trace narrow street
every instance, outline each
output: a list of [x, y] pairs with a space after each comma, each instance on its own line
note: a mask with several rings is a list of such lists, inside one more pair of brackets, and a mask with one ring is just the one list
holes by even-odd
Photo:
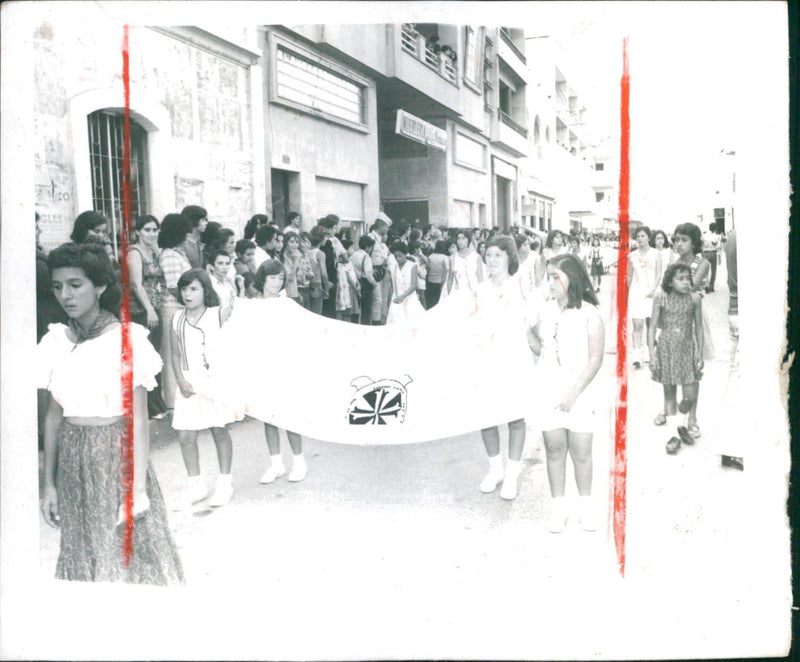
[[[273, 607], [279, 605], [273, 625], [283, 634], [271, 643], [277, 656], [295, 651], [290, 634], [304, 623], [319, 626], [315, 613], [330, 627], [345, 616], [334, 614], [337, 597], [349, 596], [346, 605], [380, 632], [387, 601], [397, 610], [432, 627], [438, 618], [475, 619], [475, 603], [502, 601], [510, 595], [548, 595], [555, 587], [586, 592], [582, 609], [598, 608], [619, 580], [607, 515], [613, 421], [610, 409], [594, 440], [595, 484], [599, 526], [597, 533], [584, 533], [572, 517], [566, 532], [557, 536], [544, 530], [549, 498], [543, 451], [535, 435], [528, 436], [518, 499], [510, 503], [476, 489], [487, 467], [479, 432], [429, 443], [386, 447], [363, 447], [304, 440], [309, 473], [301, 483], [289, 483], [284, 476], [269, 486], [258, 483], [268, 460], [262, 425], [252, 419], [233, 425], [235, 497], [229, 506], [213, 510], [201, 503], [191, 512], [171, 512], [171, 525], [179, 545], [190, 590], [262, 591]], [[718, 359], [707, 364], [698, 419], [704, 434], [692, 448], [684, 447], [674, 458], [663, 451], [670, 432], [651, 424], [661, 405], [661, 390], [645, 368], [630, 373], [627, 486], [627, 580], [630, 586], [672, 586], [727, 585], [744, 561], [736, 552], [747, 533], [742, 472], [720, 467], [721, 421], [728, 415], [722, 395], [728, 375], [727, 291], [724, 268], [718, 274], [717, 292], [707, 296]], [[166, 421], [152, 423], [152, 457], [168, 506], [177, 502], [185, 477], [179, 446]], [[520, 641], [488, 641], [477, 631], [449, 643], [465, 654], [491, 644], [493, 653], [519, 654]], [[41, 523], [41, 566], [44, 577], [52, 576], [58, 552], [58, 533]], [[209, 433], [200, 437], [202, 464], [212, 487], [217, 459]], [[607, 354], [599, 377], [614, 393], [614, 332], [610, 329]], [[601, 303], [606, 319], [612, 305], [608, 287], [603, 287]], [[293, 608], [304, 613], [299, 624], [292, 619]], [[397, 634], [398, 655], [403, 653], [402, 633]], [[282, 446], [289, 467], [289, 448], [284, 436]], [[575, 494], [570, 476], [568, 494]]]

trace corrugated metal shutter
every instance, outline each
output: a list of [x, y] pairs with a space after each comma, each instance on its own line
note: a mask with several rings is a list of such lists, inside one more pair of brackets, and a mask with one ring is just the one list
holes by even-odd
[[364, 221], [363, 196], [363, 185], [347, 181], [316, 177], [316, 186], [317, 217], [322, 217], [332, 213], [347, 221]]

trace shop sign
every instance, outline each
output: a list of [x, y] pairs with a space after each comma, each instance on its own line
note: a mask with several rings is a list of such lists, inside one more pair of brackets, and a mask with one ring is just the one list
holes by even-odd
[[447, 143], [447, 132], [401, 109], [397, 109], [396, 133], [408, 138], [427, 145], [442, 151], [446, 151]]

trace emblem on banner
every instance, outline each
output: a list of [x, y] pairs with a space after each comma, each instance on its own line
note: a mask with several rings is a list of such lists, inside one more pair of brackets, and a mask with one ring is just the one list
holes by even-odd
[[348, 422], [352, 425], [387, 425], [402, 424], [405, 418], [407, 403], [407, 393], [406, 386], [413, 381], [407, 374], [395, 379], [385, 379], [375, 380], [365, 376], [357, 377], [350, 383], [356, 390], [348, 407]]

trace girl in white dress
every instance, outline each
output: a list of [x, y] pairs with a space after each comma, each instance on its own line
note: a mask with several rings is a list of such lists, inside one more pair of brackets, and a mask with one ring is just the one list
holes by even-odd
[[208, 503], [212, 506], [226, 505], [233, 496], [231, 475], [232, 455], [232, 443], [227, 424], [241, 418], [233, 409], [213, 397], [215, 392], [209, 371], [218, 351], [220, 329], [230, 315], [231, 307], [220, 308], [218, 298], [206, 270], [192, 269], [182, 274], [178, 282], [179, 301], [185, 308], [175, 313], [171, 324], [172, 362], [178, 385], [172, 425], [178, 431], [182, 454], [189, 478], [187, 491], [182, 508], [207, 498], [208, 490], [200, 470], [197, 437], [199, 430], [210, 429], [216, 447], [219, 465], [219, 474], [215, 491]]
[[638, 248], [630, 254], [630, 267], [627, 280], [628, 292], [628, 311], [633, 323], [632, 345], [633, 344], [632, 360], [634, 368], [640, 368], [643, 360], [643, 340], [645, 325], [649, 323], [652, 307], [653, 298], [661, 279], [661, 262], [659, 253], [652, 246], [652, 234], [649, 228], [641, 225], [635, 232], [635, 238]]
[[[530, 343], [528, 336], [538, 314], [535, 304], [536, 296], [528, 296], [518, 275], [519, 260], [514, 240], [507, 236], [495, 236], [487, 242], [486, 259], [488, 278], [478, 286], [476, 293], [477, 314], [491, 321], [492, 344], [491, 349], [496, 361], [506, 369], [505, 381], [516, 380], [515, 373], [528, 373], [533, 366], [533, 361], [526, 345]], [[504, 468], [500, 447], [498, 426], [482, 429], [481, 434], [489, 462], [489, 471], [480, 484], [479, 488], [482, 493], [491, 493], [502, 483], [500, 497], [509, 501], [516, 498], [518, 490], [518, 478], [522, 464], [521, 458], [526, 436], [525, 420], [521, 418], [507, 422], [509, 432], [508, 459]], [[520, 405], [517, 410], [524, 410], [531, 395], [526, 388], [519, 388], [517, 395]]]
[[451, 264], [448, 287], [448, 292], [458, 289], [468, 289], [475, 293], [477, 285], [484, 280], [481, 256], [471, 247], [472, 235], [469, 230], [459, 230], [456, 236], [456, 251], [451, 257]]
[[599, 407], [599, 394], [591, 385], [602, 363], [604, 350], [604, 325], [597, 307], [598, 301], [585, 266], [576, 255], [564, 254], [551, 259], [546, 266], [551, 295], [544, 309], [531, 346], [535, 354], [540, 354], [539, 368], [543, 386], [541, 400], [541, 423], [546, 451], [547, 472], [553, 499], [551, 513], [547, 528], [553, 533], [563, 531], [567, 521], [567, 509], [564, 501], [566, 477], [566, 459], [568, 452], [572, 460], [577, 488], [581, 502], [579, 521], [585, 531], [595, 530], [590, 497], [592, 482], [592, 443], [596, 411]]
[[399, 239], [393, 243], [390, 248], [395, 260], [391, 262], [391, 274], [393, 289], [393, 298], [388, 312], [387, 323], [394, 323], [408, 320], [418, 316], [425, 312], [416, 293], [417, 288], [418, 268], [416, 264], [408, 258], [408, 245]]
[[659, 283], [659, 287], [663, 281], [663, 276], [668, 266], [678, 258], [678, 256], [673, 249], [669, 240], [666, 234], [663, 230], [656, 230], [653, 234], [654, 247], [660, 256], [661, 262], [661, 271], [662, 275]]

